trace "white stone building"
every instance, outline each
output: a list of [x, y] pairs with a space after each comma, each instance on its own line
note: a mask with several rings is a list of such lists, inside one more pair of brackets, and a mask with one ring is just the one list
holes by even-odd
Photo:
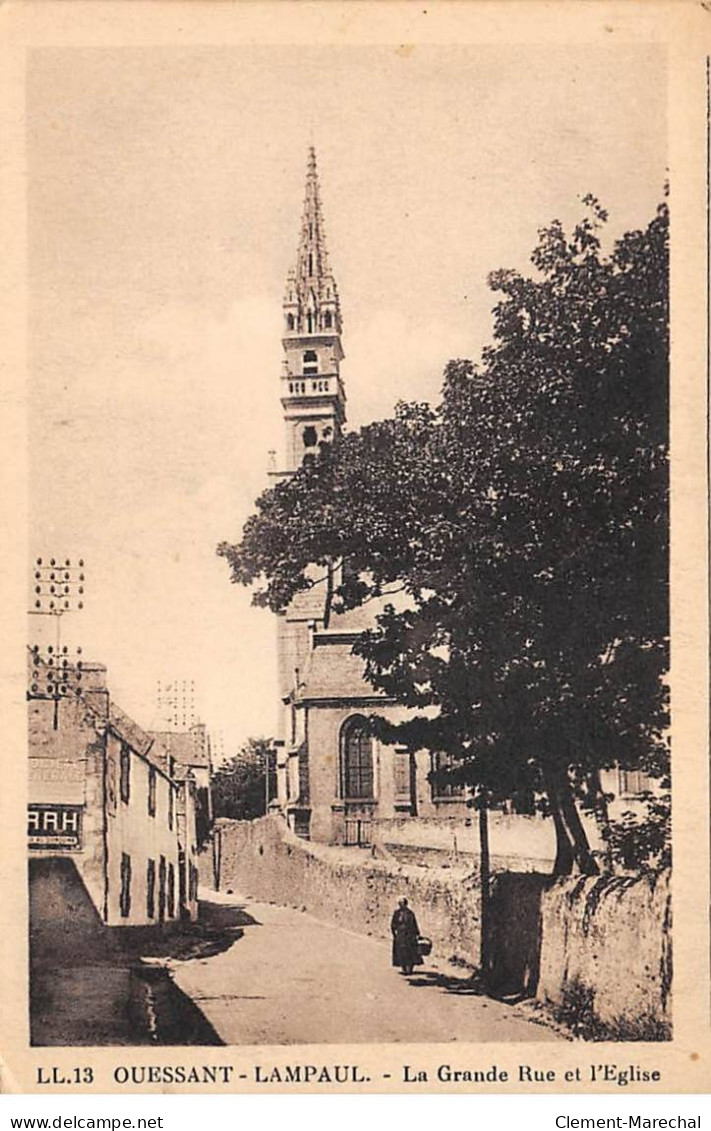
[[[61, 863], [62, 876], [72, 875], [62, 890], [74, 887], [78, 901], [88, 897], [102, 923], [109, 927], [155, 925], [197, 918], [197, 869], [195, 823], [196, 793], [194, 780], [168, 770], [153, 754], [153, 739], [112, 702], [106, 683], [106, 668], [96, 664], [83, 665], [81, 692], [54, 696], [46, 664], [31, 653], [28, 699], [29, 717], [29, 776], [28, 843], [31, 885], [46, 884], [48, 892], [61, 890], [51, 882], [52, 861]], [[32, 905], [41, 909], [46, 901], [35, 898]]]

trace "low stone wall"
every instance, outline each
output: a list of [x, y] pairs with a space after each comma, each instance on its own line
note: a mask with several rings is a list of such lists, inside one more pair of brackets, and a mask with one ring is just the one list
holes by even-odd
[[[376, 819], [373, 823], [373, 839], [384, 844], [409, 845], [446, 851], [455, 856], [459, 853], [477, 857], [479, 853], [479, 831], [477, 813], [468, 817], [456, 816], [452, 817], [440, 816], [435, 818], [419, 817], [414, 821], [411, 817]], [[552, 864], [555, 854], [555, 834], [552, 820], [538, 816], [514, 816], [493, 811], [488, 814], [490, 856], [503, 859], [536, 861], [545, 866]]]
[[657, 877], [579, 877], [556, 881], [552, 877], [510, 874], [493, 877], [486, 951], [489, 984], [500, 993], [519, 992], [537, 996], [579, 1035], [594, 1038], [663, 1040], [670, 1035], [671, 935], [671, 902], [668, 874]]
[[[492, 809], [488, 814], [489, 851], [492, 871], [531, 872], [551, 872], [556, 853], [555, 830], [553, 820], [539, 814], [531, 816], [507, 814]], [[389, 847], [410, 847], [450, 853], [453, 860], [459, 857], [478, 859], [480, 852], [479, 831], [477, 814], [473, 811], [470, 816], [455, 816], [419, 817], [378, 818], [373, 821], [372, 832], [374, 842]], [[595, 820], [583, 814], [583, 822], [591, 845], [596, 849], [603, 847]]]
[[544, 893], [541, 906], [541, 950], [537, 997], [552, 1004], [565, 1019], [578, 1026], [584, 1035], [612, 1036], [621, 1039], [669, 1039], [671, 1028], [671, 901], [669, 873], [654, 877], [631, 878], [610, 876], [559, 881]]
[[290, 834], [278, 818], [268, 817], [253, 822], [219, 821], [216, 832], [221, 844], [221, 890], [232, 888], [251, 898], [297, 907], [325, 920], [362, 934], [390, 939], [390, 920], [400, 897], [407, 897], [423, 932], [433, 940], [434, 954], [443, 959], [456, 958], [477, 965], [480, 951], [480, 900], [477, 880], [460, 871], [409, 867], [378, 859], [367, 850], [334, 848], [303, 841]]
[[213, 838], [198, 852], [196, 860], [198, 871], [198, 884], [199, 892], [205, 889], [214, 889], [219, 883], [219, 856], [215, 857], [218, 851], [219, 841]]
[[[492, 877], [486, 944], [487, 973], [494, 992], [536, 996], [583, 1038], [656, 1040], [669, 1038], [671, 1027], [671, 901], [668, 875], [641, 878], [606, 876], [556, 880], [541, 874], [501, 873]], [[481, 954], [481, 907], [478, 876], [464, 870], [407, 866], [375, 857], [367, 850], [331, 847], [298, 840], [276, 816], [252, 822], [219, 821], [217, 825], [221, 862], [221, 889], [233, 888], [248, 897], [295, 907], [359, 933], [390, 938], [390, 919], [399, 898], [406, 895], [417, 916], [421, 930], [433, 939], [435, 956], [442, 959], [460, 959], [478, 967]]]

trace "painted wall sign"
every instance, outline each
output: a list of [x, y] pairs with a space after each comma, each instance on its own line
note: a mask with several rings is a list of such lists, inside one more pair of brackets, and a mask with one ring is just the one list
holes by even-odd
[[80, 849], [82, 845], [82, 817], [83, 807], [78, 805], [50, 804], [29, 804], [28, 809], [28, 842], [30, 848], [41, 849]]

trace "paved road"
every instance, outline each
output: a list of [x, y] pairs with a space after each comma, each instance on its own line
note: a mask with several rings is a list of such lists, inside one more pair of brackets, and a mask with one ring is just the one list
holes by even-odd
[[208, 922], [219, 929], [223, 942], [210, 954], [171, 963], [176, 985], [194, 1002], [225, 1045], [291, 1043], [546, 1041], [563, 1039], [555, 1031], [533, 1021], [528, 1007], [503, 1004], [472, 992], [465, 977], [449, 968], [423, 967], [408, 979], [390, 966], [390, 948], [386, 942], [356, 935], [292, 909], [215, 895], [203, 906]]

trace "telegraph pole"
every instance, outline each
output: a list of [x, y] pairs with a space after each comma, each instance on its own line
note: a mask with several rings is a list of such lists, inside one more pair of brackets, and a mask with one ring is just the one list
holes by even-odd
[[69, 559], [44, 559], [38, 556], [34, 565], [33, 600], [29, 615], [53, 617], [55, 626], [54, 643], [45, 645], [35, 644], [31, 646], [32, 669], [28, 698], [42, 698], [54, 700], [53, 727], [58, 728], [60, 699], [82, 694], [83, 662], [80, 658], [82, 649], [76, 648], [76, 657], [72, 658], [68, 646], [62, 645], [61, 636], [62, 618], [69, 613], [83, 609], [85, 573], [83, 558], [74, 563]]
[[195, 710], [195, 680], [175, 678], [169, 681], [157, 680], [156, 701], [158, 713], [161, 723], [166, 725], [169, 730], [188, 730], [196, 724], [197, 720]]

